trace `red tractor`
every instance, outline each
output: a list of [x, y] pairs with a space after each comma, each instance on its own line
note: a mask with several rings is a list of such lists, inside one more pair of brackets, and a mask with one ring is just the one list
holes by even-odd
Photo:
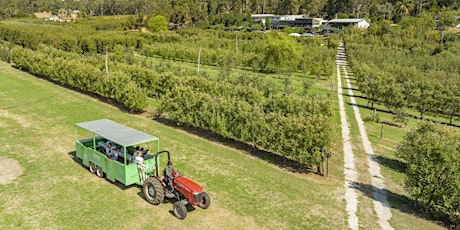
[[172, 191], [168, 189], [168, 182], [164, 175], [160, 179], [158, 164], [158, 157], [160, 154], [167, 153], [168, 163], [170, 160], [170, 152], [165, 150], [159, 152], [154, 155], [155, 159], [155, 164], [154, 175], [146, 179], [143, 185], [142, 191], [147, 201], [155, 205], [157, 205], [164, 202], [165, 197], [178, 200], [173, 204], [173, 212], [176, 217], [180, 219], [185, 219], [187, 215], [187, 211], [186, 204], [197, 205], [201, 208], [206, 209], [210, 206], [210, 198], [207, 193], [203, 191], [202, 187], [196, 183], [180, 175], [175, 177], [172, 181], [173, 190]]

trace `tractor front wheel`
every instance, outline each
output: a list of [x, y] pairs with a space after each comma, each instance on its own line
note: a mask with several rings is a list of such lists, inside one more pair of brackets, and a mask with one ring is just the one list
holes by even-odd
[[155, 205], [157, 205], [163, 202], [165, 194], [164, 195], [164, 190], [163, 186], [161, 182], [158, 178], [154, 177], [149, 177], [144, 183], [142, 190], [146, 200], [151, 203]]
[[210, 199], [209, 195], [205, 192], [203, 192], [203, 202], [200, 204], [198, 206], [203, 209], [207, 209], [210, 205], [211, 202]]
[[187, 214], [187, 210], [185, 205], [180, 201], [178, 201], [174, 203], [173, 208], [173, 212], [174, 214], [177, 218], [182, 220], [186, 218]]

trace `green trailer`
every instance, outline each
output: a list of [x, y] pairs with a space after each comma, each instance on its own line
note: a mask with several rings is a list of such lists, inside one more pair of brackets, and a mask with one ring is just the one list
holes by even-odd
[[[115, 122], [107, 119], [97, 120], [79, 123], [75, 124], [76, 157], [82, 160], [83, 165], [87, 166], [91, 173], [95, 173], [98, 177], [105, 177], [113, 182], [118, 181], [127, 186], [134, 184], [143, 185], [138, 171], [137, 164], [133, 162], [136, 148], [150, 149], [152, 153], [143, 155], [147, 177], [156, 173], [155, 161], [158, 160], [153, 154], [159, 151], [159, 138]], [[104, 151], [109, 142], [118, 152], [118, 159], [114, 160], [108, 157]], [[82, 136], [86, 135], [84, 139], [79, 139], [79, 135]]]

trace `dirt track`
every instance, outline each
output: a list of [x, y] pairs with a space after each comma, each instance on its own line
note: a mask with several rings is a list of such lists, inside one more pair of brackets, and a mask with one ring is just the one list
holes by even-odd
[[[356, 120], [364, 149], [367, 156], [368, 164], [369, 166], [368, 171], [371, 178], [371, 183], [373, 190], [372, 194], [374, 206], [374, 210], [378, 217], [378, 223], [382, 229], [393, 229], [389, 222], [392, 216], [387, 199], [387, 193], [385, 189], [384, 178], [380, 172], [380, 168], [371, 144], [368, 138], [365, 128], [364, 123], [362, 119], [353, 93], [351, 84], [348, 76], [346, 64], [346, 54], [342, 44], [340, 44], [337, 58], [338, 72], [340, 72], [339, 66], [343, 67], [344, 75], [346, 80], [348, 91]], [[346, 148], [346, 140], [348, 143], [350, 138], [343, 136], [344, 141], [345, 163], [345, 174], [346, 178], [345, 185], [346, 185], [356, 179], [356, 175], [350, 174], [354, 171], [348, 172], [346, 171], [350, 171], [347, 167], [347, 161], [352, 163], [354, 167], [353, 157], [353, 153], [346, 153], [352, 149], [350, 148]], [[354, 196], [347, 196], [348, 191], [351, 188], [347, 188], [347, 192], [345, 195], [347, 202], [347, 209], [349, 217], [349, 227], [353, 229], [357, 229], [358, 218], [354, 218], [355, 213], [350, 212], [348, 208], [349, 204], [357, 203]], [[342, 130], [344, 129], [348, 130], [348, 125], [345, 119], [345, 123], [344, 123], [342, 118]], [[343, 98], [339, 89], [339, 100], [341, 104], [341, 111], [343, 104]], [[338, 73], [339, 80], [340, 82], [340, 73]], [[348, 175], [351, 179], [347, 179]]]

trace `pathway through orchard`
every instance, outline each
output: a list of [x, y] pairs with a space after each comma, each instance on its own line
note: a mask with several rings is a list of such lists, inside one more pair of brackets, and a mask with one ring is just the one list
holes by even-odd
[[346, 209], [348, 217], [348, 227], [352, 229], [359, 229], [359, 222], [356, 213], [358, 205], [358, 198], [356, 184], [358, 181], [358, 173], [355, 167], [354, 160], [354, 154], [352, 150], [352, 145], [350, 135], [349, 125], [347, 121], [343, 96], [341, 80], [341, 74], [340, 67], [342, 67], [345, 78], [347, 84], [348, 92], [355, 116], [365, 152], [367, 155], [367, 160], [369, 167], [369, 172], [371, 179], [371, 184], [373, 188], [372, 198], [373, 198], [374, 209], [378, 218], [378, 222], [382, 229], [393, 229], [389, 222], [392, 216], [387, 199], [385, 187], [384, 183], [384, 179], [380, 172], [380, 167], [377, 159], [367, 135], [364, 124], [362, 119], [355, 99], [352, 90], [346, 67], [347, 64], [345, 51], [342, 43], [338, 47], [337, 61], [338, 93], [342, 128], [342, 132], [344, 155], [345, 179], [345, 185], [346, 189], [345, 193], [346, 205]]

